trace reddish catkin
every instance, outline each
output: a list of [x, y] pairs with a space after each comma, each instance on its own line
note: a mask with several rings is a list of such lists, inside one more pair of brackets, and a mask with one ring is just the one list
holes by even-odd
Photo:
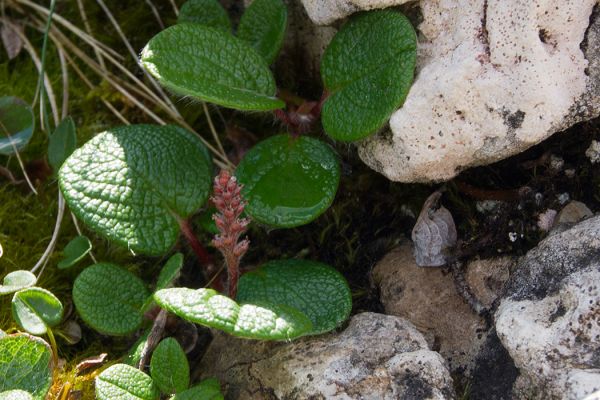
[[247, 251], [250, 243], [247, 237], [240, 241], [240, 236], [245, 232], [250, 221], [248, 219], [240, 217], [244, 210], [246, 203], [243, 199], [241, 193], [242, 185], [239, 185], [235, 177], [225, 170], [221, 171], [214, 181], [214, 191], [211, 200], [214, 204], [218, 212], [212, 215], [219, 232], [214, 238], [212, 242], [215, 247], [221, 252], [224, 257], [228, 272], [229, 282], [229, 296], [234, 299], [237, 292], [237, 284], [239, 277], [239, 267], [241, 259]]

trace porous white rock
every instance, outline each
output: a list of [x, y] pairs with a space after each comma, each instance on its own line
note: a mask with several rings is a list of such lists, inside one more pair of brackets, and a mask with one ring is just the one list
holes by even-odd
[[391, 116], [390, 128], [359, 143], [359, 156], [370, 166], [394, 181], [411, 182], [444, 181], [469, 167], [488, 164], [518, 153], [577, 122], [597, 116], [600, 112], [600, 18], [589, 19], [598, 0], [423, 0], [419, 3], [424, 21], [419, 25], [418, 61], [416, 78], [404, 105]]
[[319, 25], [325, 25], [347, 16], [358, 11], [390, 7], [413, 1], [415, 0], [301, 0], [309, 16], [313, 22]]
[[362, 400], [425, 399], [438, 400], [451, 399], [455, 397], [450, 376], [443, 359], [439, 354], [428, 349], [425, 339], [410, 322], [401, 318], [373, 313], [362, 313], [353, 317], [343, 332], [297, 340], [290, 343], [261, 342], [238, 339], [219, 334], [212, 342], [199, 367], [204, 377], [217, 377], [224, 386], [225, 398], [240, 400], [305, 399]]

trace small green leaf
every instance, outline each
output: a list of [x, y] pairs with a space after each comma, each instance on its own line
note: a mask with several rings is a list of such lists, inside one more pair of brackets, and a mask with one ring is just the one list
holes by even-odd
[[166, 394], [172, 394], [185, 391], [189, 387], [190, 379], [190, 374], [188, 361], [184, 351], [175, 338], [166, 338], [160, 342], [153, 353], [150, 364], [151, 377], [162, 392]]
[[184, 258], [182, 253], [177, 253], [169, 258], [161, 270], [158, 277], [156, 285], [156, 290], [163, 289], [169, 287], [178, 276], [183, 265]]
[[74, 122], [71, 117], [67, 117], [57, 126], [53, 134], [49, 136], [48, 153], [48, 160], [54, 171], [57, 173], [63, 163], [72, 153], [76, 149], [77, 143], [76, 130]]
[[12, 313], [13, 317], [19, 326], [26, 331], [34, 335], [42, 335], [46, 333], [48, 328], [55, 326], [62, 320], [63, 312], [63, 307], [59, 299], [50, 292], [44, 289], [37, 287], [33, 287], [24, 289], [15, 293], [12, 300]]
[[25, 288], [35, 285], [37, 279], [35, 275], [29, 271], [23, 270], [19, 270], [11, 272], [4, 277], [2, 285], [0, 285], [0, 295], [10, 294], [18, 291]]
[[144, 283], [137, 277], [130, 272], [113, 264], [99, 263], [91, 266], [82, 271], [76, 279], [73, 285], [73, 300], [78, 312], [85, 323], [102, 333], [116, 336], [129, 334], [139, 328], [142, 322], [142, 306], [149, 295]]
[[63, 250], [64, 259], [58, 263], [58, 269], [65, 269], [69, 268], [73, 266], [83, 259], [92, 249], [92, 245], [88, 237], [81, 235], [83, 236], [78, 236], [71, 240], [65, 247], [64, 252]]
[[0, 97], [0, 155], [11, 155], [15, 153], [14, 148], [20, 151], [28, 144], [32, 136], [34, 129], [34, 116], [31, 107], [21, 99], [14, 97]]
[[221, 392], [221, 388], [219, 382], [214, 378], [210, 378], [204, 380], [197, 385], [183, 392], [177, 394], [169, 400], [223, 400], [224, 398]]
[[11, 391], [7, 391], [0, 393], [0, 400], [33, 400], [33, 398], [31, 394], [25, 391], [21, 390], [9, 390]]
[[283, 304], [297, 309], [308, 316], [312, 322], [313, 328], [310, 334], [320, 334], [336, 328], [349, 317], [352, 306], [351, 292], [345, 279], [339, 272], [327, 265], [307, 260], [290, 259], [272, 261], [251, 272], [245, 274], [239, 279], [237, 300], [241, 303], [258, 303]]
[[280, 0], [254, 0], [241, 17], [237, 32], [238, 37], [247, 42], [270, 64], [275, 60], [284, 41], [287, 24], [287, 10], [285, 4]]
[[211, 27], [222, 30], [231, 34], [232, 29], [231, 22], [227, 13], [220, 3], [216, 0], [188, 0], [181, 7], [178, 18], [177, 23], [195, 23]]
[[44, 400], [52, 382], [52, 357], [50, 348], [46, 342], [41, 339], [25, 334], [18, 334], [0, 338], [0, 392], [12, 390], [21, 390], [30, 393], [35, 400]]
[[142, 356], [142, 352], [148, 341], [148, 337], [152, 328], [148, 328], [139, 338], [130, 349], [122, 361], [126, 364], [137, 368], [141, 360]]
[[236, 176], [244, 186], [242, 193], [248, 204], [245, 211], [254, 219], [268, 225], [290, 228], [308, 223], [316, 218], [330, 206], [335, 196], [339, 182], [340, 174], [339, 164], [335, 153], [329, 146], [316, 139], [305, 136], [294, 138], [286, 134], [275, 136], [261, 142], [249, 151], [236, 169]]
[[322, 122], [326, 133], [338, 141], [353, 141], [361, 139], [375, 132], [385, 124], [392, 113], [402, 105], [412, 84], [416, 60], [416, 34], [409, 20], [398, 12], [390, 10], [379, 10], [360, 14], [352, 18], [335, 36], [323, 55], [321, 66], [321, 72], [325, 88], [331, 93], [324, 104], [322, 114]]
[[276, 87], [274, 79], [264, 59], [245, 42], [225, 32], [209, 27], [197, 24], [179, 24], [164, 30], [151, 39], [142, 51], [141, 58], [142, 65], [164, 86], [176, 93], [191, 96], [226, 107], [243, 110], [267, 111], [284, 107], [285, 103], [275, 97]]
[[220, 295], [212, 289], [201, 289], [174, 288], [160, 290], [154, 294], [154, 298], [159, 306], [188, 321], [222, 330], [234, 336], [252, 339], [275, 340], [287, 340], [304, 335], [312, 331], [312, 324], [308, 317], [292, 308], [284, 306], [263, 304], [259, 305], [246, 304], [241, 306], [226, 296]]
[[197, 136], [177, 126], [132, 125], [115, 128], [101, 133], [73, 153], [62, 166], [59, 175], [60, 187], [71, 210], [93, 230], [135, 251], [152, 255], [164, 254], [175, 244], [180, 230], [178, 220], [186, 218], [202, 206], [207, 199], [212, 185], [212, 166], [206, 149]]
[[150, 377], [143, 372], [135, 368], [125, 364], [115, 364], [102, 372], [95, 380], [96, 392], [96, 396], [98, 400], [155, 400], [159, 398], [160, 394], [157, 388]]

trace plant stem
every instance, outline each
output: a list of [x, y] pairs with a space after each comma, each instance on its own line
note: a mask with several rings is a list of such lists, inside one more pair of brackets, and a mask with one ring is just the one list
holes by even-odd
[[47, 335], [49, 339], [53, 355], [54, 366], [57, 367], [58, 365], [58, 353], [56, 341], [53, 333], [51, 329], [47, 327]]
[[179, 221], [181, 231], [199, 260], [204, 266], [207, 274], [211, 274], [214, 269], [214, 262], [212, 257], [205, 248], [200, 242], [194, 234], [189, 220], [183, 219]]

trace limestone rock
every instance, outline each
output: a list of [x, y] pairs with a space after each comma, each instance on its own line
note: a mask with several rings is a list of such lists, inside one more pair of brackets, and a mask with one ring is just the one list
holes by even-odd
[[521, 374], [515, 386], [515, 398], [540, 399], [581, 399], [600, 389], [600, 294], [600, 216], [583, 221], [569, 230], [548, 237], [522, 259], [507, 284], [507, 290], [495, 315], [495, 325], [498, 336], [510, 354]]
[[380, 8], [385, 8], [398, 5], [415, 0], [301, 0], [313, 22], [319, 25], [326, 25], [345, 17], [355, 12]]
[[237, 339], [224, 335], [217, 335], [211, 344], [199, 367], [205, 377], [216, 376], [225, 386], [225, 398], [242, 400], [287, 399], [362, 399], [366, 400], [395, 399], [417, 400], [428, 399], [454, 399], [452, 380], [441, 356], [427, 348], [426, 341], [410, 322], [401, 318], [372, 313], [362, 313], [353, 317], [343, 332], [302, 339], [289, 343], [260, 342]]
[[593, 214], [589, 208], [583, 203], [578, 201], [570, 201], [558, 214], [556, 220], [555, 218], [554, 227], [557, 227], [563, 225], [571, 226], [589, 217], [593, 216]]
[[373, 279], [380, 290], [380, 299], [384, 306], [386, 313], [408, 319], [423, 333], [434, 350], [438, 351], [448, 362], [451, 371], [469, 374], [476, 356], [485, 339], [486, 327], [485, 321], [473, 312], [456, 290], [452, 276], [442, 269], [424, 268], [416, 266], [410, 242], [406, 242], [387, 255], [373, 269]]
[[417, 76], [404, 105], [391, 116], [389, 129], [359, 143], [359, 156], [370, 166], [394, 181], [421, 182], [448, 180], [468, 167], [488, 164], [521, 152], [579, 121], [590, 119], [600, 114], [600, 12], [591, 13], [598, 0], [421, 0], [420, 5], [423, 21], [418, 27], [419, 33]]
[[485, 307], [490, 308], [495, 300], [501, 295], [505, 284], [509, 278], [510, 273], [514, 266], [516, 260], [512, 257], [505, 256], [491, 259], [477, 259], [469, 262], [466, 269], [465, 278], [468, 285], [475, 296]]

